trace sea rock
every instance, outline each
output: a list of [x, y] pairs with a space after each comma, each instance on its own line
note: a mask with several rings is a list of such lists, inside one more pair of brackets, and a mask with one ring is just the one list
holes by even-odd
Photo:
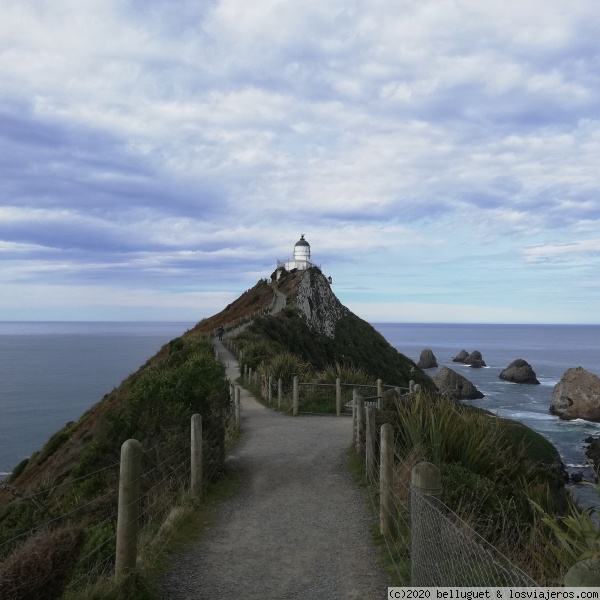
[[426, 348], [421, 352], [419, 360], [417, 364], [420, 368], [424, 369], [428, 369], [438, 367], [437, 359], [431, 349]]
[[469, 353], [465, 350], [464, 349], [459, 352], [460, 353], [451, 360], [454, 362], [458, 362], [462, 363], [463, 362], [469, 357]]
[[600, 438], [590, 436], [584, 439], [584, 440], [588, 445], [585, 451], [585, 455], [592, 463], [596, 472], [598, 472], [600, 468]]
[[528, 362], [522, 359], [516, 359], [505, 369], [500, 373], [499, 377], [504, 380], [515, 383], [522, 384], [537, 384], [541, 383], [537, 379], [536, 374]]
[[463, 362], [474, 368], [479, 368], [486, 367], [486, 364], [482, 357], [482, 353], [476, 350], [471, 353]]
[[568, 369], [559, 382], [554, 388], [550, 412], [557, 415], [563, 420], [582, 419], [596, 422], [600, 421], [600, 378], [594, 374], [580, 367]]
[[463, 376], [449, 368], [445, 366], [432, 378], [441, 394], [447, 397], [458, 400], [465, 399], [477, 399], [485, 397], [474, 385]]

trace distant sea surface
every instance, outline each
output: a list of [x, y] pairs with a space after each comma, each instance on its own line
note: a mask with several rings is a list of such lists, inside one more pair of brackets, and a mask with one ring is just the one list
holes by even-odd
[[41, 448], [51, 435], [70, 421], [76, 420], [87, 410], [134, 372], [159, 350], [161, 346], [196, 324], [157, 322], [146, 323], [68, 322], [0, 322], [0, 480], [22, 460]]
[[[434, 376], [444, 365], [467, 377], [486, 397], [467, 403], [485, 408], [501, 416], [518, 420], [542, 434], [554, 444], [570, 472], [580, 472], [588, 479], [592, 479], [593, 473], [586, 464], [584, 452], [586, 445], [583, 441], [587, 436], [600, 434], [600, 424], [581, 420], [563, 421], [549, 412], [554, 387], [568, 369], [580, 366], [600, 377], [600, 326], [548, 325], [407, 324], [374, 323], [374, 327], [400, 352], [417, 362], [423, 349], [430, 348], [436, 356], [439, 368], [425, 371]], [[499, 378], [499, 373], [517, 358], [525, 359], [536, 373], [541, 385], [521, 385], [505, 382]], [[476, 369], [451, 361], [462, 349], [481, 352], [488, 368]]]
[[[162, 345], [192, 327], [192, 323], [17, 323], [0, 322], [0, 473], [6, 474], [23, 459], [42, 447], [51, 435], [70, 421], [75, 420], [157, 352]], [[519, 420], [547, 437], [557, 447], [570, 471], [581, 471], [590, 479], [591, 473], [585, 466], [583, 438], [600, 432], [600, 424], [579, 420], [570, 422], [562, 421], [549, 413], [553, 388], [568, 368], [580, 366], [600, 376], [600, 326], [534, 325], [487, 325], [374, 323], [375, 328], [398, 350], [416, 362], [424, 348], [431, 348], [441, 366], [448, 366], [462, 374], [475, 384], [486, 396], [471, 403], [490, 410], [501, 416]], [[518, 357], [531, 363], [542, 385], [535, 386], [510, 384], [499, 379], [499, 373]], [[481, 352], [488, 368], [474, 369], [451, 361], [462, 349]], [[432, 376], [437, 368], [427, 371]]]

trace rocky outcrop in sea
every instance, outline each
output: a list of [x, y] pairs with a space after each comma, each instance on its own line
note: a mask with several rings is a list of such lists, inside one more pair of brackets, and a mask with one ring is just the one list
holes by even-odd
[[486, 367], [486, 363], [483, 359], [481, 352], [474, 350], [463, 362], [473, 368], [481, 368]]
[[536, 374], [530, 364], [526, 361], [522, 359], [516, 359], [505, 369], [500, 373], [499, 377], [504, 380], [515, 383], [522, 384], [539, 384]]
[[445, 366], [432, 378], [438, 389], [442, 395], [456, 400], [471, 399], [479, 399], [484, 397], [484, 394], [479, 391], [471, 382], [461, 375], [449, 368]]
[[580, 367], [568, 369], [554, 389], [550, 412], [557, 415], [564, 420], [570, 420], [579, 418], [590, 421], [600, 422], [600, 378], [594, 374]]
[[455, 356], [452, 360], [454, 362], [462, 363], [469, 357], [469, 353], [465, 350], [464, 349], [459, 352], [459, 354]]
[[437, 360], [432, 350], [427, 348], [421, 352], [419, 360], [417, 364], [420, 368], [425, 369], [435, 368], [438, 367]]
[[466, 364], [474, 368], [479, 368], [486, 367], [486, 363], [483, 359], [481, 352], [476, 350], [470, 353], [463, 349], [459, 354], [452, 359], [453, 362], [461, 363]]
[[600, 438], [591, 436], [588, 437], [583, 440], [588, 445], [585, 451], [585, 455], [592, 463], [596, 472], [600, 472]]

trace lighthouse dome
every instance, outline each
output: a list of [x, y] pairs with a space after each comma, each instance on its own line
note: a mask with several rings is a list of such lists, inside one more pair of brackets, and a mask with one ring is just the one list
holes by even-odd
[[304, 238], [304, 234], [301, 234], [300, 240], [295, 244], [294, 249], [294, 259], [302, 261], [310, 261], [310, 245]]

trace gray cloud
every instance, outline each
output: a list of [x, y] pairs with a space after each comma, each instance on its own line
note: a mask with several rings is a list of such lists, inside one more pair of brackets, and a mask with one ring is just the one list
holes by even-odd
[[[445, 297], [457, 282], [489, 300], [478, 281], [489, 281], [488, 272], [510, 272], [519, 260], [528, 267], [575, 260], [583, 266], [573, 287], [590, 290], [600, 214], [598, 158], [600, 154], [599, 75], [596, 38], [600, 17], [588, 2], [564, 9], [562, 1], [437, 3], [293, 2], [278, 4], [237, 0], [183, 1], [175, 10], [166, 0], [109, 2], [91, 7], [57, 2], [45, 5], [26, 0], [6, 9], [0, 29], [0, 79], [0, 259], [6, 267], [0, 282], [148, 286], [161, 291], [195, 284], [198, 290], [222, 290], [261, 273], [268, 276], [276, 258], [288, 258], [300, 231], [314, 241], [315, 261], [334, 266], [344, 287], [359, 278], [366, 289], [381, 285], [377, 274], [415, 276], [428, 292], [411, 291], [411, 297]], [[452, 276], [464, 259], [481, 255], [469, 271]]]

